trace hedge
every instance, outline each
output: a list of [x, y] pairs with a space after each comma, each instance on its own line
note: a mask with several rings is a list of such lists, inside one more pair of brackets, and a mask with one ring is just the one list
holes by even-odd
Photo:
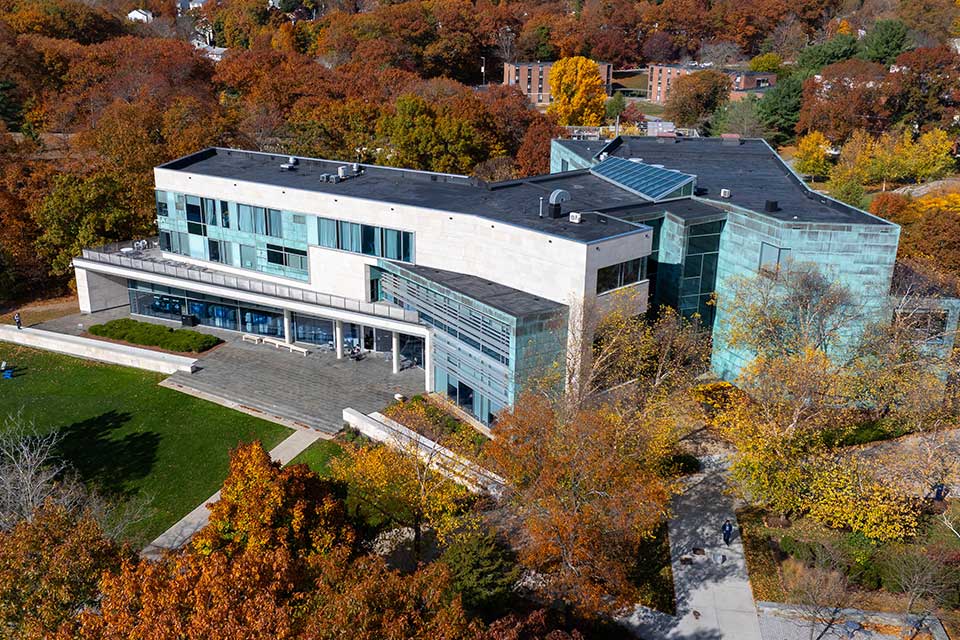
[[180, 352], [200, 352], [205, 351], [220, 343], [220, 339], [214, 336], [184, 329], [174, 329], [160, 325], [124, 318], [89, 327], [89, 332], [94, 335], [144, 346], [155, 346], [165, 350]]

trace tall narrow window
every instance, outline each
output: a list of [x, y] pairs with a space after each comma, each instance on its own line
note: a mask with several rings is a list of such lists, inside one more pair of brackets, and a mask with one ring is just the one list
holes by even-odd
[[405, 262], [414, 262], [414, 234], [411, 232], [402, 232], [402, 243], [401, 260]]
[[253, 208], [248, 205], [240, 204], [238, 207], [238, 214], [239, 230], [246, 232], [254, 232], [255, 230]]
[[343, 250], [359, 253], [361, 244], [360, 239], [360, 224], [341, 221], [339, 229], [340, 233], [339, 238], [340, 243], [339, 248]]
[[274, 237], [282, 237], [283, 233], [282, 220], [282, 215], [281, 211], [272, 209], [267, 210], [268, 215], [267, 222], [267, 235]]
[[226, 201], [219, 201], [220, 209], [220, 223], [223, 228], [230, 228], [230, 220], [229, 203]]
[[159, 216], [167, 217], [169, 215], [168, 208], [167, 197], [167, 193], [163, 191], [156, 191], [156, 205], [158, 217]]
[[320, 246], [337, 249], [338, 248], [337, 235], [337, 221], [326, 218], [318, 218], [319, 232], [319, 242]]
[[381, 256], [381, 247], [380, 228], [368, 225], [361, 225], [361, 251], [364, 255], [377, 256]]
[[401, 249], [401, 232], [393, 229], [383, 229], [384, 241], [384, 257], [391, 260], [399, 260], [402, 258]]
[[253, 207], [254, 221], [255, 219], [256, 227], [255, 232], [260, 235], [267, 235], [267, 214], [265, 209], [261, 207]]

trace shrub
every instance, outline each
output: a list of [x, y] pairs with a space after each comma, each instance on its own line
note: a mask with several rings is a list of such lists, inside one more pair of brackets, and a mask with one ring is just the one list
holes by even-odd
[[812, 564], [816, 558], [820, 547], [819, 543], [803, 540], [798, 540], [789, 535], [781, 536], [779, 545], [782, 552], [807, 565]]
[[513, 550], [501, 541], [491, 529], [478, 532], [473, 532], [452, 542], [443, 553], [441, 559], [450, 569], [455, 590], [461, 594], [464, 606], [472, 611], [493, 614], [503, 609], [509, 602], [513, 588], [520, 576], [520, 569]]
[[110, 321], [106, 323], [90, 327], [89, 332], [94, 335], [144, 346], [155, 346], [169, 351], [186, 352], [200, 352], [205, 351], [220, 343], [220, 339], [210, 335], [183, 329], [174, 329], [160, 325], [138, 321], [128, 318], [123, 318]]

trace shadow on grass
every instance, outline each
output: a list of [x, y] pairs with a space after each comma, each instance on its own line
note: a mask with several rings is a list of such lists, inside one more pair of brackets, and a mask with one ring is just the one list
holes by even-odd
[[133, 481], [142, 479], [150, 474], [156, 461], [160, 436], [152, 432], [128, 434], [118, 439], [112, 437], [113, 433], [131, 419], [131, 414], [112, 410], [94, 417], [68, 425], [60, 430], [61, 440], [58, 446], [58, 454], [69, 463], [83, 482], [96, 487], [105, 494], [117, 497], [129, 497], [133, 492], [127, 484]]

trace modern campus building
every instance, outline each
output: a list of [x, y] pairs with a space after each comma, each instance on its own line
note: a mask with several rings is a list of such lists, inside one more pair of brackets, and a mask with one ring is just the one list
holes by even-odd
[[[732, 380], [751, 356], [725, 345], [725, 304], [733, 304], [729, 278], [775, 272], [787, 260], [815, 264], [851, 289], [867, 323], [888, 313], [900, 227], [810, 190], [763, 140], [661, 137], [621, 137], [609, 142], [557, 140], [552, 143], [550, 175], [490, 184], [461, 176], [216, 148], [204, 150], [155, 168], [158, 237], [153, 243], [87, 249], [74, 261], [81, 311], [90, 312], [129, 305], [131, 314], [188, 322], [319, 346], [338, 353], [352, 346], [391, 355], [395, 373], [404, 364], [424, 369], [424, 389], [444, 394], [483, 423], [490, 424], [496, 412], [512, 404], [528, 379], [552, 365], [566, 366], [567, 347], [584, 343], [574, 334], [587, 310], [602, 309], [625, 291], [639, 315], [650, 305], [670, 305], [714, 328], [713, 369], [720, 376]], [[933, 303], [946, 329], [956, 329], [959, 306]]]
[[[516, 87], [527, 96], [528, 100], [533, 104], [538, 106], [549, 105], [553, 100], [549, 77], [553, 62], [531, 62], [504, 63], [502, 84]], [[597, 62], [605, 91], [609, 96], [611, 92], [613, 81], [613, 68], [611, 64], [603, 62]]]
[[[393, 354], [395, 371], [403, 361], [424, 368], [426, 389], [443, 393], [485, 423], [513, 400], [529, 375], [557, 361], [563, 366], [570, 314], [605, 303], [614, 291], [636, 291], [637, 313], [644, 311], [647, 295], [646, 260], [651, 250], [653, 229], [603, 212], [646, 203], [646, 199], [598, 169], [491, 184], [460, 176], [216, 148], [210, 148], [155, 168], [158, 239], [154, 243], [86, 249], [74, 262], [81, 310], [88, 313], [129, 304], [131, 313], [199, 324], [327, 347], [342, 355], [344, 345]], [[646, 167], [652, 191], [691, 192], [691, 176]]]
[[[651, 64], [648, 68], [648, 76], [647, 99], [658, 104], [665, 104], [669, 97], [672, 84], [679, 77], [713, 68], [696, 65], [666, 64]], [[730, 98], [735, 101], [775, 85], [777, 80], [776, 72], [757, 72], [745, 70], [719, 68], [715, 69], [722, 72], [729, 76], [731, 81], [731, 89]]]
[[[728, 348], [725, 338], [726, 310], [737, 303], [730, 288], [733, 278], [773, 272], [788, 260], [813, 265], [847, 287], [853, 295], [864, 324], [889, 318], [892, 312], [891, 295], [900, 231], [899, 226], [811, 190], [764, 140], [728, 136], [721, 138], [621, 137], [609, 142], [554, 140], [551, 151], [551, 171], [561, 175], [617, 161], [623, 163], [638, 162], [697, 175], [692, 196], [635, 208], [622, 218], [654, 228], [654, 240], [648, 267], [652, 305], [669, 305], [688, 315], [696, 313], [714, 330], [712, 364], [715, 374], [732, 380], [753, 355]], [[925, 302], [939, 319], [934, 323], [949, 335], [957, 328], [958, 316], [956, 301], [930, 299]]]

